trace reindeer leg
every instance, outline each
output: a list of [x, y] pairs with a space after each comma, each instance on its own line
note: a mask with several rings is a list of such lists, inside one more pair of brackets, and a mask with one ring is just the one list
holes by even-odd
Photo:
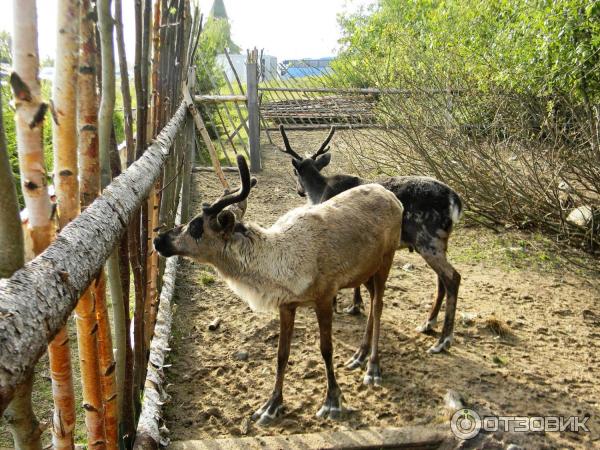
[[323, 405], [317, 413], [317, 417], [324, 418], [339, 419], [342, 414], [342, 393], [336, 380], [333, 363], [332, 324], [333, 312], [330, 301], [318, 302], [315, 309], [319, 326], [320, 336], [320, 350], [325, 363], [327, 382], [327, 391], [325, 401]]
[[283, 410], [283, 398], [282, 394], [284, 375], [288, 360], [290, 351], [291, 339], [293, 332], [296, 308], [295, 306], [284, 305], [279, 308], [280, 318], [280, 332], [279, 336], [276, 380], [275, 385], [270, 398], [265, 404], [252, 415], [252, 420], [257, 420], [257, 425], [263, 425], [267, 424], [280, 415]]
[[433, 330], [433, 329], [437, 323], [437, 317], [439, 313], [441, 306], [443, 300], [446, 294], [446, 289], [442, 278], [438, 273], [437, 278], [437, 295], [431, 307], [427, 320], [424, 324], [417, 327], [416, 330], [421, 333], [426, 333]]
[[[437, 344], [431, 347], [428, 351], [430, 353], [438, 353], [449, 348], [452, 344], [454, 323], [457, 299], [461, 276], [447, 260], [445, 251], [433, 249], [421, 253], [429, 265], [435, 270], [445, 287], [446, 291], [446, 309], [443, 329]], [[439, 312], [439, 306], [436, 312], [434, 303], [430, 316], [430, 321], [433, 313]]]
[[371, 342], [373, 326], [373, 313], [374, 285], [374, 281], [372, 277], [365, 284], [369, 292], [371, 299], [371, 301], [367, 323], [361, 344], [354, 354], [345, 364], [347, 369], [352, 370], [363, 367], [369, 353]]
[[366, 373], [363, 380], [363, 384], [367, 385], [372, 384], [380, 386], [382, 382], [382, 378], [379, 360], [378, 346], [380, 334], [381, 317], [383, 306], [383, 297], [385, 289], [385, 285], [393, 259], [394, 253], [385, 256], [381, 268], [374, 276], [374, 295], [372, 303], [373, 317], [373, 333], [371, 344], [371, 352]]
[[336, 314], [340, 314], [341, 313], [338, 308], [338, 304], [337, 293], [333, 298], [332, 304], [334, 313]]
[[354, 291], [353, 304], [345, 309], [344, 308], [344, 312], [351, 315], [360, 315], [361, 311], [364, 307], [363, 301], [361, 296], [360, 287], [356, 287]]

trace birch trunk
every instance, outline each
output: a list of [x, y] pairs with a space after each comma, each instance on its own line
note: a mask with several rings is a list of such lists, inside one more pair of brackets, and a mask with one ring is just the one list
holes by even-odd
[[[109, 185], [111, 180], [110, 154], [111, 138], [115, 97], [114, 75], [113, 20], [111, 16], [111, 0], [98, 0], [97, 4], [98, 16], [98, 27], [101, 43], [102, 89], [99, 113], [99, 137], [101, 184], [103, 189]], [[106, 410], [105, 421], [107, 440], [107, 448], [112, 449], [118, 447], [118, 398], [115, 377], [115, 364], [113, 357], [110, 327], [106, 310], [98, 308], [99, 332], [100, 366], [102, 377], [104, 404]], [[122, 312], [123, 298], [119, 266], [118, 251], [116, 246], [107, 260], [106, 266], [108, 275], [114, 314], [115, 330], [123, 330], [124, 317]], [[118, 358], [124, 360], [125, 341], [123, 333], [116, 336], [117, 344]], [[97, 283], [99, 296], [104, 294], [104, 279], [102, 275]]]
[[16, 191], [14, 183], [14, 179], [9, 161], [7, 145], [3, 122], [2, 109], [2, 97], [0, 92], [0, 191], [3, 195], [0, 195], [0, 278], [5, 278], [9, 277], [24, 264], [24, 246], [23, 235]]
[[[28, 224], [26, 230], [34, 253], [38, 254], [48, 246], [53, 237], [53, 229], [51, 219], [51, 208], [47, 187], [47, 177], [42, 142], [42, 128], [47, 106], [41, 99], [41, 91], [38, 77], [39, 61], [37, 42], [37, 13], [35, 0], [13, 0], [13, 72], [10, 81], [14, 97], [17, 144], [23, 196], [28, 214]], [[9, 423], [15, 436], [15, 446], [23, 448], [41, 448], [39, 427], [31, 407], [31, 385], [34, 366], [32, 364], [25, 372], [21, 383], [12, 387], [15, 400], [8, 408]], [[5, 407], [9, 399], [2, 401], [3, 390], [0, 386], [0, 407]], [[20, 218], [16, 224], [20, 226]], [[29, 434], [27, 428], [31, 430]]]
[[[146, 302], [144, 314], [144, 329], [145, 348], [149, 348], [153, 333], [158, 301], [157, 281], [158, 273], [158, 256], [153, 247], [153, 239], [157, 233], [156, 229], [159, 224], [159, 212], [161, 193], [162, 177], [158, 179], [148, 198], [148, 225], [147, 258], [146, 271], [147, 275], [146, 292]], [[153, 42], [152, 49], [153, 56], [152, 61], [152, 115], [148, 118], [151, 124], [148, 128], [149, 139], [152, 139], [159, 132], [159, 113], [160, 109], [159, 80], [160, 43], [161, 1], [156, 0], [154, 4], [153, 29], [152, 36], [148, 38]]]
[[[75, 0], [59, 0], [57, 9], [58, 29], [56, 45], [57, 49], [53, 87], [53, 101], [51, 105], [53, 121], [54, 175], [57, 200], [59, 228], [62, 228], [79, 214], [79, 195], [78, 184], [76, 110], [79, 28], [79, 2]], [[49, 345], [48, 349], [54, 405], [54, 412], [52, 425], [53, 445], [56, 449], [74, 449], [75, 405], [68, 331], [65, 326]]]
[[[134, 397], [136, 417], [139, 413], [141, 396], [140, 391], [143, 387], [146, 359], [144, 331], [144, 311], [146, 299], [146, 263], [147, 221], [148, 213], [146, 204], [143, 204], [139, 214], [132, 223], [132, 233], [138, 245], [136, 249], [139, 253], [136, 257], [134, 269], [134, 278], [138, 280], [135, 285], [136, 289], [134, 317]], [[136, 32], [135, 55], [135, 65], [134, 72], [137, 109], [136, 110], [136, 159], [141, 157], [145, 147], [145, 138], [147, 95], [146, 78], [144, 74], [147, 62], [147, 33], [145, 34], [145, 18], [146, 2], [151, 0], [135, 0], [135, 20]]]
[[[8, 156], [8, 152], [3, 122], [2, 109], [2, 98], [0, 93], [0, 190], [3, 194], [0, 198], [0, 278], [9, 277], [24, 264], [24, 243], [16, 191]], [[15, 397], [5, 412], [4, 417], [13, 437], [14, 445], [16, 450], [41, 450], [41, 430], [32, 408], [31, 396], [32, 392], [33, 377], [29, 376], [16, 390]]]
[[51, 206], [48, 195], [46, 170], [42, 142], [42, 133], [43, 121], [48, 105], [42, 102], [40, 85], [38, 77], [39, 59], [37, 43], [37, 14], [35, 0], [13, 0], [13, 73], [10, 80], [14, 96], [17, 143], [23, 196], [28, 213], [28, 226], [26, 232], [30, 234], [34, 253], [38, 254], [46, 248], [52, 240], [54, 232], [51, 221]]
[[[80, 187], [81, 209], [87, 208], [99, 194], [100, 186], [97, 126], [97, 106], [95, 54], [96, 50], [93, 17], [90, 0], [82, 0], [80, 15], [80, 43], [78, 89], [79, 98], [78, 109]], [[96, 304], [96, 293], [91, 286], [85, 292], [79, 301], [75, 310], [82, 386], [88, 449], [106, 449], [106, 437], [104, 411], [101, 383], [98, 344], [98, 326]], [[105, 302], [105, 298], [98, 298], [100, 302]]]

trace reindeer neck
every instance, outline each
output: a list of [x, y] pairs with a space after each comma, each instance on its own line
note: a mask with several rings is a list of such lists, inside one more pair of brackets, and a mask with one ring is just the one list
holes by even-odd
[[321, 202], [322, 195], [325, 190], [327, 186], [327, 181], [325, 177], [315, 168], [311, 168], [309, 172], [303, 177], [303, 185], [307, 195], [309, 199], [312, 204], [317, 204]]

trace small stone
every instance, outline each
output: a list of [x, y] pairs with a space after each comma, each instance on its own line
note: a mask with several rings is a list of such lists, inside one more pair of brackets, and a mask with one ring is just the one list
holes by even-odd
[[215, 331], [216, 330], [220, 327], [221, 319], [217, 317], [208, 325], [208, 329], [211, 331]]
[[220, 409], [216, 407], [210, 407], [204, 411], [204, 415], [208, 417], [215, 417], [220, 418], [222, 415], [222, 413]]
[[239, 361], [244, 361], [248, 360], [249, 356], [249, 353], [245, 350], [240, 350], [235, 353], [234, 352], [233, 358]]
[[458, 410], [464, 407], [464, 401], [462, 395], [453, 389], [449, 389], [446, 393], [444, 397], [444, 405], [448, 410], [453, 412]]
[[407, 272], [412, 272], [410, 271], [414, 270], [414, 265], [411, 263], [407, 263], [402, 267], [402, 271], [403, 270]]
[[477, 317], [477, 313], [462, 312], [464, 313], [461, 313], [461, 319], [463, 324], [466, 325], [471, 325]]
[[509, 444], [506, 448], [506, 450], [524, 450], [523, 447], [520, 446], [515, 444]]
[[240, 426], [240, 430], [239, 430], [241, 435], [247, 435], [249, 430], [250, 422], [250, 421], [246, 416], [242, 421]]

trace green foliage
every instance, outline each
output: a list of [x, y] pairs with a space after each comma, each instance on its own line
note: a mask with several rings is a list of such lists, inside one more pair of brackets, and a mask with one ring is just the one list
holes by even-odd
[[[224, 86], [224, 81], [221, 68], [217, 65], [216, 57], [226, 49], [232, 53], [239, 53], [240, 49], [231, 39], [231, 28], [227, 19], [215, 17], [209, 17], [201, 33], [200, 38], [196, 62], [197, 70], [197, 80], [196, 91], [204, 93], [218, 93]], [[219, 129], [218, 115], [214, 109], [199, 108], [204, 121], [214, 123], [218, 133], [223, 134], [223, 130]], [[208, 131], [211, 138], [216, 139], [217, 137], [212, 127], [208, 127]]]
[[123, 111], [115, 111], [113, 115], [113, 124], [115, 131], [116, 141], [118, 145], [125, 140], [124, 117]]
[[9, 32], [5, 31], [0, 31], [0, 64], [8, 65], [12, 65], [12, 58], [11, 54], [12, 40]]
[[215, 276], [210, 273], [205, 271], [202, 271], [200, 275], [200, 280], [203, 286], [208, 286], [214, 284], [215, 280]]
[[[220, 68], [216, 65], [216, 56], [227, 49], [232, 53], [239, 53], [240, 49], [231, 39], [231, 30], [229, 22], [225, 19], [209, 17], [201, 33], [200, 38], [198, 52], [199, 56], [196, 63], [197, 64], [198, 82], [197, 91], [205, 93], [218, 91], [222, 84], [222, 77]], [[211, 82], [211, 78], [218, 84], [214, 87]]]
[[468, 73], [470, 86], [484, 89], [493, 85], [520, 92], [531, 92], [544, 95], [558, 92], [590, 97], [591, 103], [600, 100], [600, 14], [600, 3], [593, 0], [445, 0], [417, 0], [408, 2], [403, 0], [380, 0], [376, 8], [341, 17], [340, 22], [343, 30], [342, 51], [334, 66], [355, 68], [348, 72], [348, 81], [357, 86], [390, 85], [405, 78], [420, 79], [425, 85], [428, 77], [451, 78], [458, 67], [463, 75]]

